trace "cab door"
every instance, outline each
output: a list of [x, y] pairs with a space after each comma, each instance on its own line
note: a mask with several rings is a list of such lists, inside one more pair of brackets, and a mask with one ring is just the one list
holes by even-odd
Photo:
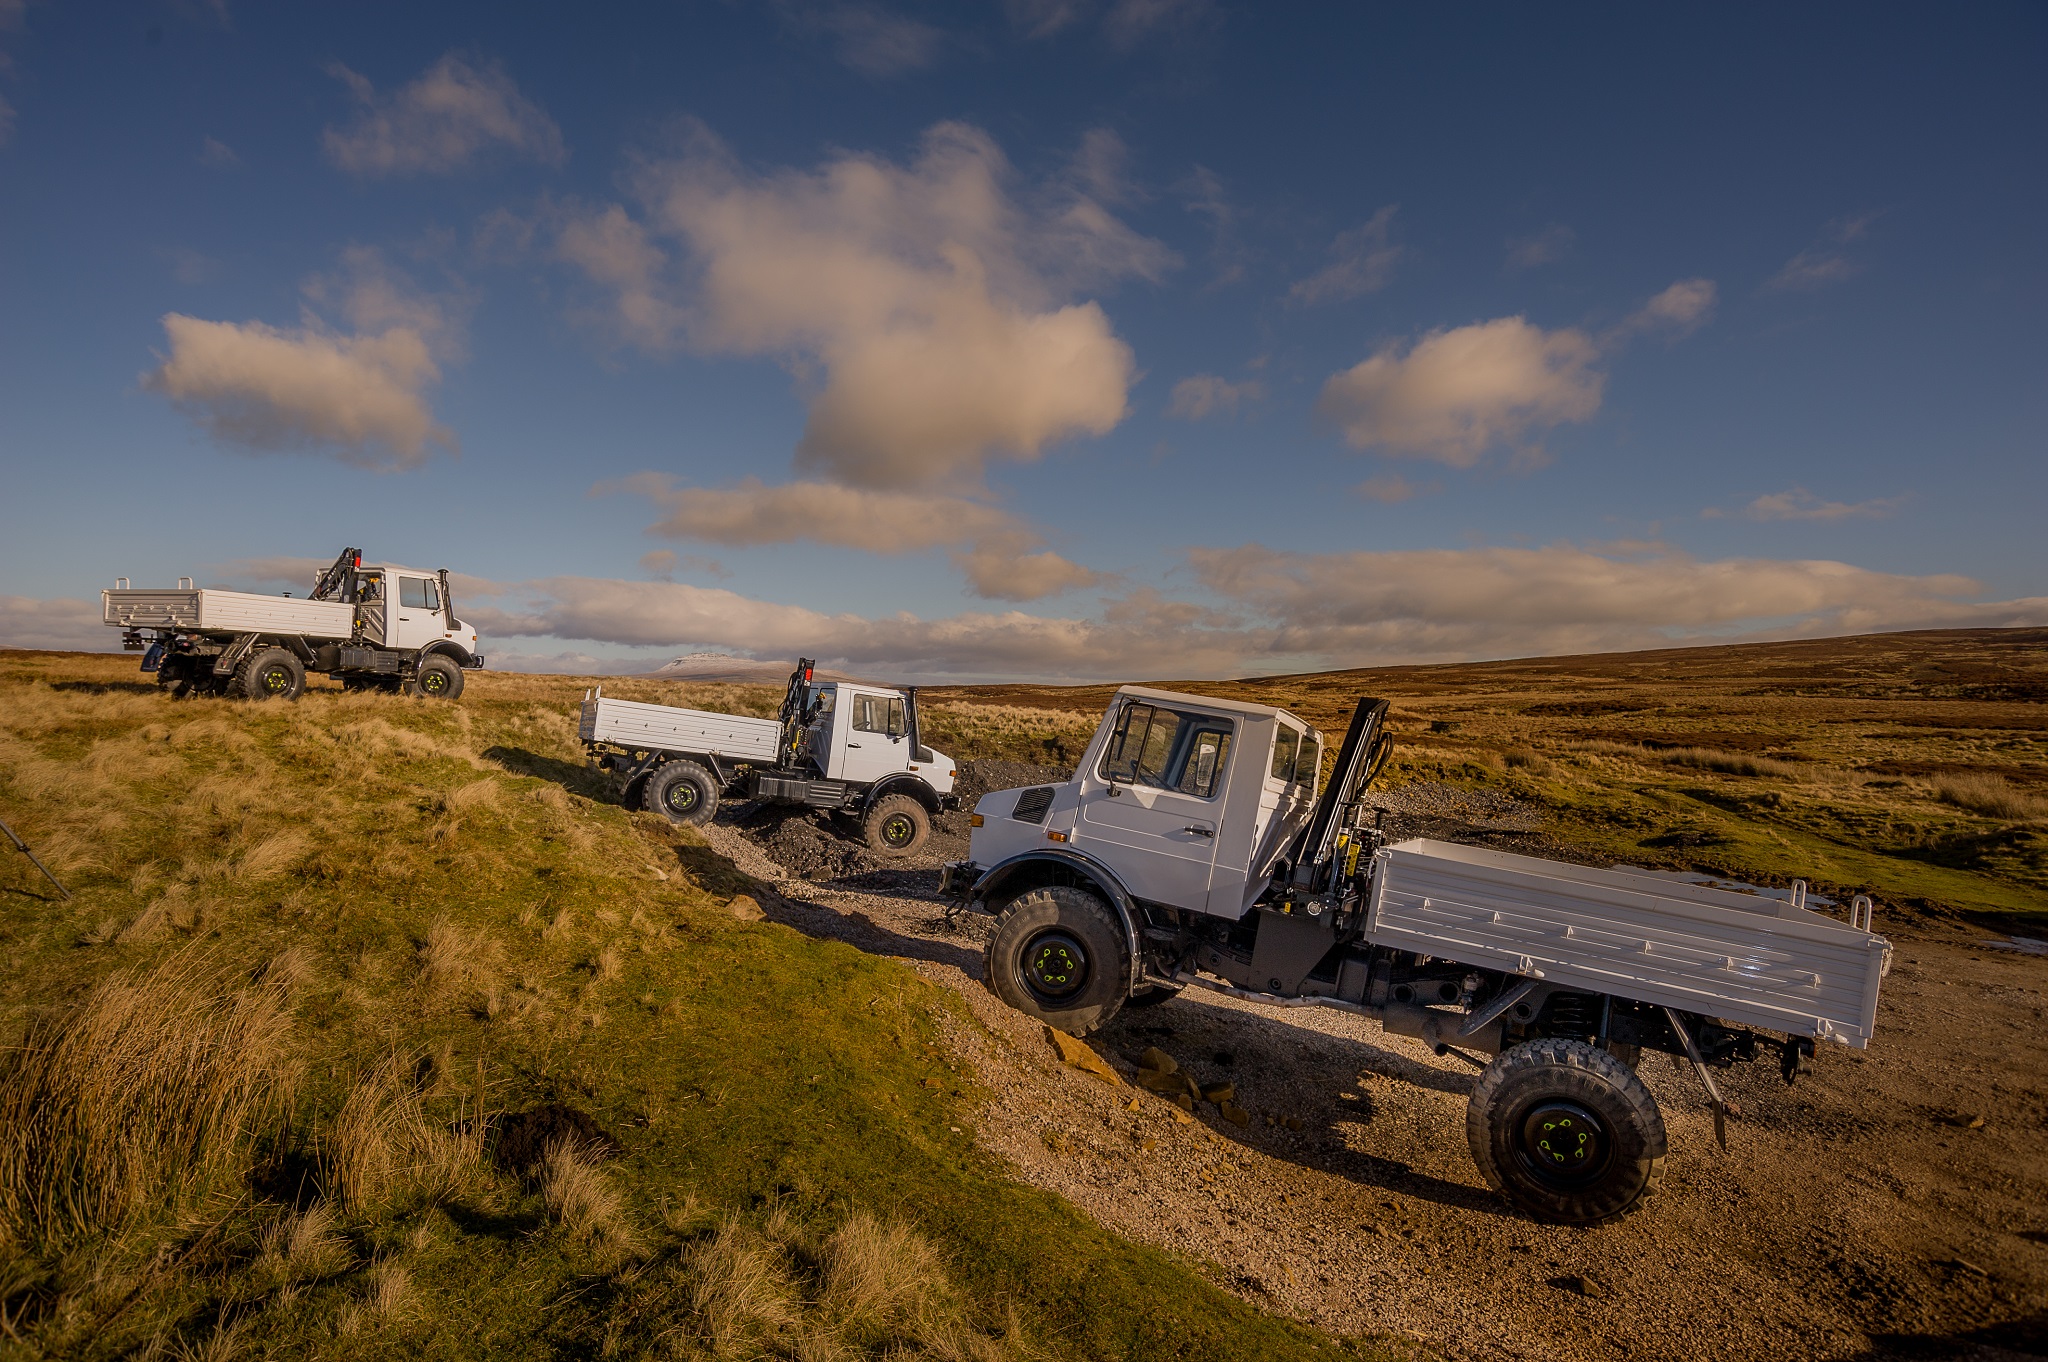
[[837, 731], [843, 738], [836, 775], [850, 782], [871, 783], [906, 768], [908, 757], [906, 713], [903, 695], [892, 692], [870, 692], [841, 687], [839, 702], [841, 714]]
[[[1074, 839], [1080, 848], [1108, 865], [1135, 896], [1183, 909], [1207, 911], [1215, 872], [1217, 835], [1236, 727], [1231, 718], [1174, 709], [1146, 701], [1127, 700], [1094, 769], [1084, 774]], [[1235, 902], [1222, 911], [1235, 916]]]
[[387, 605], [386, 645], [392, 649], [415, 650], [447, 636], [447, 629], [437, 579], [421, 574], [397, 572], [391, 574], [392, 587]]

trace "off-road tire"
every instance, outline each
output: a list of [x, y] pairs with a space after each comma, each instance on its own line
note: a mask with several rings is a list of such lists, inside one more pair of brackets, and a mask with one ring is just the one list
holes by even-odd
[[921, 802], [909, 795], [891, 794], [878, 799], [863, 817], [861, 824], [865, 845], [878, 853], [889, 856], [906, 856], [918, 850], [927, 840], [930, 830], [929, 815]]
[[1480, 1075], [1468, 1103], [1467, 1132], [1472, 1155], [1485, 1179], [1519, 1210], [1541, 1221], [1586, 1226], [1605, 1224], [1633, 1212], [1661, 1183], [1667, 1146], [1665, 1127], [1654, 1099], [1637, 1075], [1617, 1057], [1581, 1041], [1550, 1038], [1523, 1043], [1500, 1053]]
[[1126, 999], [1125, 1006], [1132, 1007], [1152, 1007], [1168, 1002], [1180, 996], [1184, 990], [1184, 986], [1166, 985], [1150, 985], [1141, 988]]
[[985, 951], [985, 977], [996, 995], [1014, 1008], [1071, 1035], [1083, 1036], [1104, 1026], [1125, 1005], [1131, 960], [1126, 932], [1109, 905], [1090, 891], [1072, 887], [1049, 886], [1027, 891], [1002, 908]]
[[711, 773], [698, 763], [687, 760], [671, 760], [660, 766], [641, 783], [641, 807], [661, 814], [672, 823], [679, 825], [696, 825], [708, 822], [715, 816], [720, 802], [719, 787]]
[[409, 693], [436, 699], [454, 700], [460, 696], [464, 683], [463, 671], [452, 659], [436, 654], [421, 659], [407, 687]]
[[306, 682], [305, 671], [298, 658], [285, 649], [272, 647], [258, 650], [243, 663], [236, 673], [235, 683], [240, 695], [253, 700], [285, 699], [294, 701], [304, 693]]

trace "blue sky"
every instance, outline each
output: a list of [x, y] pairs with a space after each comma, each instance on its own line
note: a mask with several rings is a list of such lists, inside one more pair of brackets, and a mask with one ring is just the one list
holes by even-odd
[[1906, 628], [2047, 623], [2048, 395], [2048, 14], [2039, 7], [1271, 7], [1179, 0], [700, 4], [588, 7], [0, 3], [0, 645], [110, 647], [94, 594], [116, 576], [290, 588], [341, 548], [460, 574], [460, 606], [503, 666], [634, 670], [689, 649], [822, 657], [875, 674], [1008, 678], [1218, 675]]

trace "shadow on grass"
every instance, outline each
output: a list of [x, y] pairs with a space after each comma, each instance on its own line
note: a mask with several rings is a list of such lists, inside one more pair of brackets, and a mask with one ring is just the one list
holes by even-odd
[[157, 694], [161, 688], [155, 683], [126, 681], [107, 682], [74, 680], [51, 682], [51, 689], [59, 692], [78, 693], [93, 695], [121, 694]]
[[482, 756], [514, 773], [551, 781], [576, 794], [606, 802], [618, 802], [613, 780], [609, 774], [586, 765], [543, 755], [523, 748], [494, 745], [484, 750]]

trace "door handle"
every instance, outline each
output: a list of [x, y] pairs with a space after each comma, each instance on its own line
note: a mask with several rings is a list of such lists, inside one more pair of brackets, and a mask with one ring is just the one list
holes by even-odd
[[1197, 825], [1190, 825], [1182, 829], [1182, 831], [1200, 836], [1213, 838], [1216, 834], [1213, 828]]
[[850, 742], [845, 745], [849, 748], [860, 748], [862, 744]]

